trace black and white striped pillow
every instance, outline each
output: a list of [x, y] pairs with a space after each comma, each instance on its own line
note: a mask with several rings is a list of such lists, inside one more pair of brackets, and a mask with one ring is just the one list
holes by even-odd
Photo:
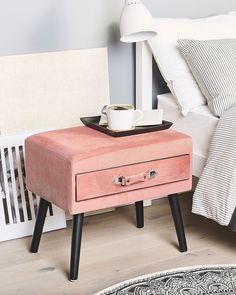
[[207, 100], [210, 109], [214, 115], [219, 116], [234, 105], [236, 104], [236, 39], [206, 40], [198, 40], [180, 39], [178, 41], [181, 51], [189, 66], [200, 88]]

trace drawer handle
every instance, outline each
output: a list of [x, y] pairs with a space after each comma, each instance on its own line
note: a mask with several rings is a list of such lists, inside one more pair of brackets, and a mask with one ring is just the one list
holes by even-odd
[[149, 170], [149, 171], [142, 173], [130, 176], [124, 177], [126, 176], [120, 176], [114, 179], [113, 182], [114, 184], [122, 186], [127, 186], [141, 182], [144, 182], [150, 179], [152, 179], [156, 177], [158, 173], [156, 170]]

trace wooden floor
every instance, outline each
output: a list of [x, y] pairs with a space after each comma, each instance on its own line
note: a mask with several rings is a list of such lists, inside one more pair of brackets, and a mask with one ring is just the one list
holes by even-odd
[[168, 269], [193, 265], [236, 263], [236, 234], [221, 226], [204, 218], [191, 214], [191, 195], [185, 194], [180, 197], [189, 248], [187, 253], [179, 253], [176, 247], [176, 237], [167, 199], [158, 200], [150, 207], [145, 208], [145, 228], [137, 229], [134, 224], [134, 206], [120, 208], [113, 212], [85, 218], [83, 237], [80, 276], [79, 281], [74, 283], [68, 282], [67, 277], [69, 262], [71, 226], [70, 221], [67, 229], [49, 233], [43, 235], [39, 254], [30, 254], [28, 250], [31, 238], [27, 238], [1, 243], [0, 247], [0, 294], [5, 295], [51, 295], [55, 294], [60, 295], [90, 295], [115, 283], [141, 275]]

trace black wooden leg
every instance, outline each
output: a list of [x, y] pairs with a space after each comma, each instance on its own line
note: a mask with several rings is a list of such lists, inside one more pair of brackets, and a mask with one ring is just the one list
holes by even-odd
[[33, 236], [31, 245], [30, 252], [35, 253], [39, 252], [38, 251], [40, 241], [42, 233], [45, 220], [48, 208], [50, 204], [49, 202], [41, 198], [39, 204], [39, 206], [36, 221]]
[[139, 202], [135, 202], [136, 214], [136, 218], [137, 228], [143, 228], [144, 226], [144, 214], [143, 205], [143, 201], [137, 201]]
[[177, 235], [178, 239], [180, 252], [184, 252], [187, 251], [187, 246], [184, 229], [182, 217], [177, 194], [172, 194], [174, 195], [169, 195], [169, 202], [171, 209]]
[[78, 279], [79, 262], [80, 258], [81, 240], [82, 236], [83, 220], [84, 214], [82, 213], [80, 214], [73, 215], [72, 237], [71, 248], [71, 252], [70, 271], [69, 281], [74, 281]]

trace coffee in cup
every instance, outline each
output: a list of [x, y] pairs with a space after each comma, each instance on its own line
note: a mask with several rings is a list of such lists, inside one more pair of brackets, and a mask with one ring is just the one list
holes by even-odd
[[102, 112], [102, 114], [107, 114], [108, 128], [114, 131], [120, 131], [131, 130], [136, 122], [142, 119], [144, 113], [140, 110], [134, 110], [134, 106], [133, 105], [125, 104], [110, 104], [112, 105], [107, 105], [103, 107]]

